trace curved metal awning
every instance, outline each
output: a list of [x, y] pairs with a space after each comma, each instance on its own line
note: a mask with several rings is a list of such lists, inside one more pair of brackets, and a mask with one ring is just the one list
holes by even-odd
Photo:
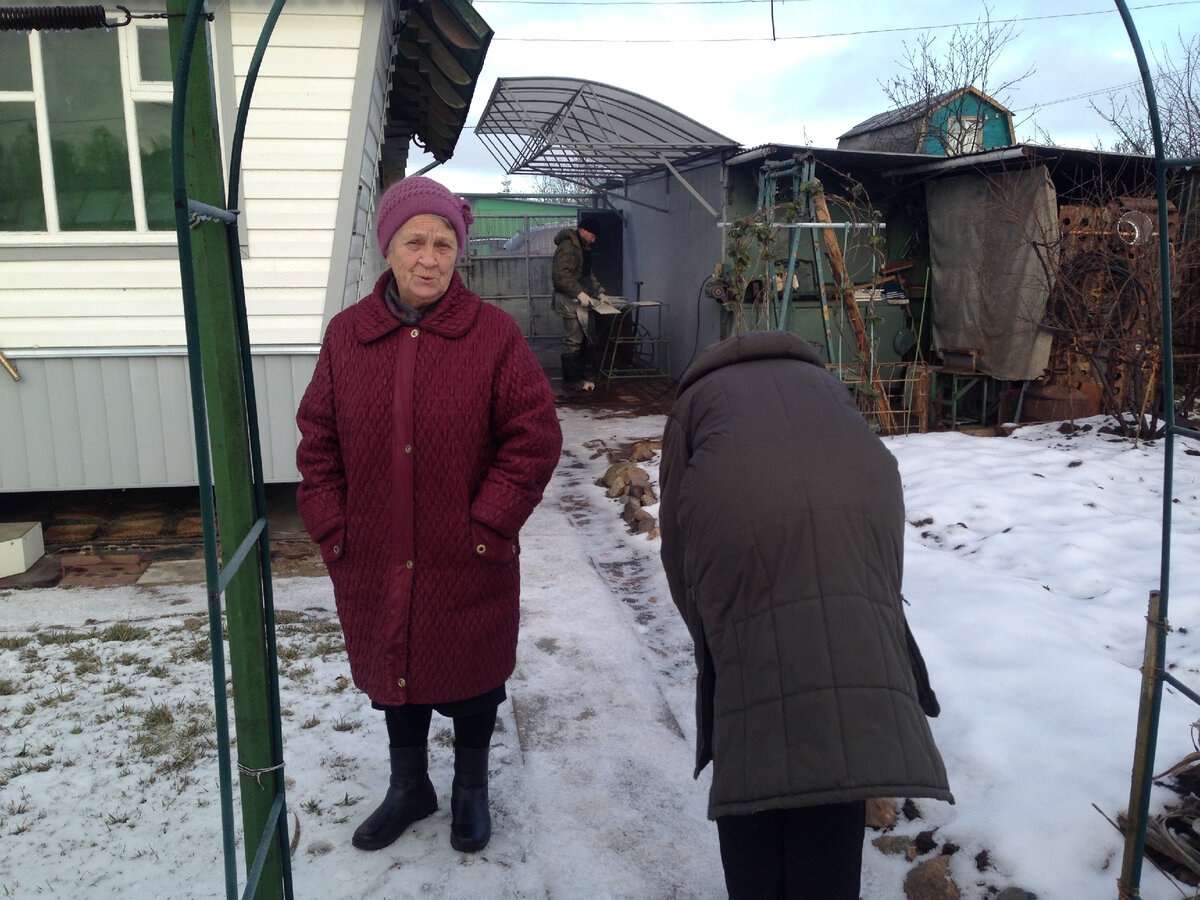
[[673, 171], [681, 164], [716, 151], [738, 147], [737, 142], [664, 105], [636, 93], [594, 81], [567, 78], [527, 77], [498, 79], [475, 131], [493, 157], [511, 174], [545, 175], [600, 189], [607, 182], [664, 168]]
[[399, 24], [389, 102], [389, 131], [401, 133], [406, 147], [410, 132], [420, 145], [440, 163], [451, 158], [462, 129], [493, 32], [467, 0], [401, 0], [401, 6], [408, 11]]

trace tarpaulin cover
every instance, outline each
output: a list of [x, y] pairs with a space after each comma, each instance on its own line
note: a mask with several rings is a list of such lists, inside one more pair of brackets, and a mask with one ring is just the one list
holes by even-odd
[[987, 174], [973, 173], [933, 180], [926, 184], [933, 289], [931, 293], [934, 349], [979, 349], [977, 369], [1003, 381], [1033, 379], [1041, 376], [1049, 358], [1051, 335], [1040, 328], [1051, 283], [1039, 257], [1059, 239], [1056, 194], [1044, 165], [1027, 170]]

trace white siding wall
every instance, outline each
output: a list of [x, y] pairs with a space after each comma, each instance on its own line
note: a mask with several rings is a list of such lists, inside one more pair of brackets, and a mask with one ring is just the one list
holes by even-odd
[[389, 3], [384, 6], [382, 26], [379, 30], [374, 58], [377, 62], [372, 73], [370, 99], [365, 125], [366, 132], [361, 154], [358, 159], [358, 178], [357, 201], [349, 250], [349, 264], [343, 286], [341, 308], [349, 307], [373, 288], [376, 275], [384, 269], [384, 262], [378, 251], [374, 232], [379, 160], [388, 94], [392, 77], [390, 36], [395, 29], [396, 6]]
[[[276, 24], [256, 82], [243, 148], [243, 190], [249, 254], [243, 261], [248, 316], [252, 341], [274, 344], [313, 343], [320, 341], [339, 196], [362, 27], [363, 1], [334, 4], [323, 10], [311, 3], [285, 9]], [[268, 6], [249, 13], [244, 4], [237, 4], [231, 18], [236, 91], [239, 98]]]
[[[320, 341], [330, 272], [330, 259], [358, 56], [364, 0], [340, 0], [336, 5], [302, 1], [285, 7], [274, 29], [255, 87], [243, 148], [242, 178], [247, 242], [243, 262], [250, 333], [253, 344], [315, 344]], [[173, 256], [174, 236], [155, 235], [144, 241], [159, 248], [158, 258], [104, 259], [101, 247], [55, 259], [13, 260], [14, 247], [0, 261], [0, 350], [17, 357], [23, 349], [74, 348], [178, 347], [185, 344], [178, 262]], [[224, 4], [217, 14], [230, 16], [235, 97], [240, 101], [242, 87], [269, 5], [234, 1], [232, 13]], [[237, 109], [222, 109], [223, 127], [232, 129]]]
[[[187, 356], [180, 352], [170, 355], [20, 359], [21, 383], [0, 383], [0, 422], [22, 424], [0, 431], [0, 491], [60, 490], [188, 485], [197, 483]], [[295, 465], [295, 449], [299, 438], [294, 412], [315, 366], [315, 357], [263, 354], [252, 358], [264, 475], [267, 482], [294, 482], [299, 478]]]
[[[22, 372], [17, 383], [0, 370], [0, 491], [15, 491], [195, 484], [196, 474], [179, 272], [174, 233], [139, 236], [68, 236], [60, 245], [34, 240], [26, 253], [7, 241], [0, 262], [0, 348]], [[268, 481], [297, 481], [295, 409], [311, 375], [326, 316], [343, 304], [343, 283], [357, 300], [358, 262], [347, 265], [346, 235], [338, 233], [339, 204], [359, 203], [349, 259], [361, 257], [383, 116], [391, 22], [364, 42], [364, 5], [370, 3], [378, 23], [381, 2], [394, 9], [388, 0], [293, 0], [277, 21], [256, 82], [242, 153], [243, 267], [265, 476]], [[232, 130], [245, 76], [270, 5], [259, 0], [215, 4], [217, 16], [228, 16], [225, 41], [216, 53], [222, 128]], [[360, 165], [366, 188], [347, 198], [344, 173], [349, 159]], [[370, 71], [370, 109], [363, 124], [363, 97], [354, 113], [354, 83], [365, 85], [364, 66]], [[222, 76], [221, 63], [235, 74], [232, 90]]]

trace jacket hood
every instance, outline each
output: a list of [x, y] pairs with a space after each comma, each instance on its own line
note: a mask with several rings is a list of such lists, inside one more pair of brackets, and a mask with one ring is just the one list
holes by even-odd
[[580, 243], [576, 229], [564, 228], [557, 233], [554, 239], [555, 246], [569, 240], [578, 246]]
[[770, 330], [739, 333], [708, 347], [687, 370], [680, 380], [677, 397], [703, 377], [718, 369], [739, 363], [762, 359], [787, 358], [794, 359], [824, 368], [819, 353], [811, 343], [789, 332]]

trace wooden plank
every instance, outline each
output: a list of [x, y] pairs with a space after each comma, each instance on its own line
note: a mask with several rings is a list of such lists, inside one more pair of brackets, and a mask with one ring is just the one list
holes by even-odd
[[[840, 246], [834, 229], [822, 229], [822, 235], [835, 280], [835, 286], [852, 328], [861, 357], [869, 368], [870, 382], [874, 393], [881, 426], [886, 433], [892, 433], [895, 428], [885, 386], [874, 363], [869, 340], [853, 292], [852, 283], [844, 263]], [[816, 220], [822, 223], [833, 224], [819, 180], [814, 179], [814, 184], [819, 188], [812, 193]]]
[[[119, 317], [86, 319], [31, 318], [11, 320], [3, 324], [5, 346], [10, 349], [31, 347], [46, 348], [60, 347], [100, 348], [186, 346], [183, 316], [175, 317], [131, 319]], [[21, 360], [22, 372], [25, 363]]]
[[246, 142], [243, 148], [242, 162], [244, 170], [271, 170], [290, 171], [315, 170], [340, 170], [345, 154], [345, 140], [316, 140], [303, 143], [285, 139], [258, 139]]
[[[274, 78], [311, 77], [316, 71], [331, 78], [352, 77], [356, 69], [358, 53], [357, 47], [346, 48], [313, 46], [299, 47], [276, 47], [274, 35], [269, 50], [264, 56], [260, 68], [260, 76]], [[232, 48], [235, 72], [246, 73], [253, 60], [254, 46], [236, 47]], [[256, 83], [254, 105], [258, 104], [258, 87]]]
[[305, 316], [287, 316], [267, 317], [259, 316], [248, 322], [252, 345], [293, 344], [313, 345], [321, 341], [323, 319], [321, 315]]
[[263, 108], [254, 108], [247, 121], [246, 138], [274, 138], [298, 140], [345, 138], [349, 125], [349, 111], [325, 110], [308, 111], [286, 110]]
[[[340, 4], [336, 7], [330, 7], [328, 13], [296, 12], [288, 9], [278, 21], [271, 35], [269, 51], [284, 47], [319, 47], [322, 36], [328, 36], [328, 46], [357, 48], [362, 26], [362, 4]], [[229, 14], [232, 38], [236, 45], [253, 47], [257, 44], [266, 16], [240, 10]]]
[[65, 290], [103, 290], [107, 288], [141, 288], [178, 291], [180, 282], [179, 263], [174, 259], [142, 260], [95, 259], [75, 262], [60, 261], [50, 265], [38, 260], [17, 260], [4, 262], [4, 280], [0, 295], [5, 295], [8, 291]]
[[[252, 110], [256, 111], [264, 109], [331, 110], [349, 109], [353, 102], [354, 80], [350, 75], [339, 77], [314, 77], [311, 70], [303, 75], [284, 77], [260, 76], [256, 82]], [[238, 91], [242, 90], [242, 79], [235, 84]]]
[[257, 198], [246, 211], [248, 231], [304, 231], [325, 226], [332, 228], [336, 218], [337, 199], [271, 198]]
[[[7, 320], [3, 327], [7, 334], [9, 322], [21, 319], [38, 318], [50, 321], [65, 318], [85, 320], [115, 317], [153, 317], [167, 315], [182, 315], [182, 300], [179, 292], [170, 293], [126, 291], [118, 289], [84, 293], [77, 290], [57, 290], [33, 290], [0, 294], [0, 319]], [[5, 341], [11, 347], [11, 341]]]
[[331, 255], [334, 236], [333, 231], [296, 231], [285, 233], [250, 231], [249, 236], [250, 255], [255, 259], [265, 258], [282, 259], [319, 257], [328, 259]]
[[[268, 199], [297, 198], [299, 194], [303, 200], [316, 199], [327, 199], [336, 200], [340, 195], [341, 172], [316, 170], [282, 172], [263, 169], [248, 169], [244, 171], [243, 181], [249, 216], [249, 204], [252, 199]], [[305, 227], [312, 228], [314, 223], [305, 221]]]

